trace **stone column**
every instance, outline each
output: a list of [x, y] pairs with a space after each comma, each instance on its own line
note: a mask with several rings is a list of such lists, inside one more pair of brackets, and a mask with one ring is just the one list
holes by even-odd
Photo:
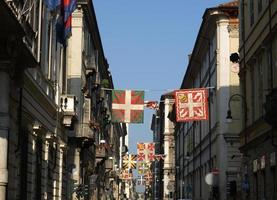
[[35, 192], [36, 194], [35, 188], [36, 190], [36, 184], [35, 186], [36, 182], [35, 183], [36, 175], [36, 171], [37, 169], [36, 162], [38, 162], [36, 158], [37, 145], [36, 144], [37, 133], [36, 132], [32, 130], [33, 131], [32, 134], [32, 155], [30, 159], [31, 159], [31, 164], [32, 162], [31, 166], [32, 172], [32, 183], [31, 196], [32, 194], [31, 198], [34, 199], [35, 197]]
[[62, 194], [63, 178], [63, 162], [64, 152], [66, 147], [65, 144], [60, 144], [59, 155], [60, 153], [59, 160], [59, 187], [58, 185], [59, 191], [58, 196], [59, 198], [57, 199], [61, 200], [62, 198]]
[[46, 140], [44, 146], [44, 155], [43, 166], [44, 164], [43, 168], [44, 172], [43, 170], [43, 179], [44, 177], [43, 184], [44, 182], [43, 191], [43, 199], [46, 200], [48, 199], [47, 191], [48, 177], [48, 167], [49, 151], [49, 142], [50, 141]]
[[[10, 79], [9, 74], [5, 69], [6, 68], [5, 64], [0, 63], [0, 77], [1, 82], [0, 87], [0, 199], [6, 199], [6, 193], [8, 181], [8, 150], [8, 145], [9, 123], [9, 105]], [[5, 68], [3, 69], [5, 70], [1, 69], [1, 68]]]

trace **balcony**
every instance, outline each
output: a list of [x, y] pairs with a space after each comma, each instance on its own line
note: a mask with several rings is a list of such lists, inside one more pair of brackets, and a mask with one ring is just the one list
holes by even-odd
[[9, 1], [9, 3], [3, 0], [0, 0], [0, 20], [1, 24], [0, 41], [0, 57], [4, 59], [17, 61], [15, 67], [25, 68], [36, 67], [38, 64], [35, 56], [27, 44], [23, 37], [27, 38], [27, 34], [25, 31], [25, 27], [24, 23], [18, 20], [18, 14], [20, 11], [19, 1]]
[[79, 126], [78, 126], [76, 131], [72, 131], [68, 133], [68, 137], [74, 138], [73, 137], [85, 140], [86, 139], [88, 139], [93, 140], [95, 137], [95, 132], [90, 128], [89, 124], [79, 124]]

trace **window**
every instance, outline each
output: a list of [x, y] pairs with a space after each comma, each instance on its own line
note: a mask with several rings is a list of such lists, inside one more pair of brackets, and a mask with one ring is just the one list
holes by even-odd
[[[243, 1], [240, 1], [240, 5], [239, 12], [240, 10], [239, 14], [240, 16], [238, 17], [242, 20], [240, 21], [244, 21], [245, 17], [244, 6]], [[242, 39], [241, 35], [242, 37], [244, 34], [244, 23], [239, 23], [240, 25], [239, 24], [240, 28], [240, 39], [241, 41]]]
[[258, 13], [261, 13], [262, 9], [262, 1], [264, 0], [258, 0]]
[[264, 91], [263, 82], [264, 81], [263, 78], [264, 77], [263, 74], [262, 57], [260, 57], [258, 61], [258, 68], [256, 76], [258, 79], [258, 87], [257, 85], [258, 92], [258, 96], [257, 100], [258, 104], [257, 106], [258, 106], [257, 110], [258, 114], [258, 117], [262, 116], [263, 110]]
[[250, 25], [251, 27], [254, 23], [254, 0], [250, 0], [249, 10], [250, 8], [249, 12], [250, 10], [249, 14], [250, 12]]
[[254, 180], [253, 189], [252, 194], [256, 196], [255, 200], [256, 199], [259, 199], [259, 193], [258, 189], [259, 187], [258, 178], [258, 174], [256, 173], [255, 172], [253, 176]]

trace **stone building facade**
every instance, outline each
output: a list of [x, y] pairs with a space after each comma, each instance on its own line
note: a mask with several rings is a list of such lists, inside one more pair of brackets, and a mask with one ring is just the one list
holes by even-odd
[[[233, 112], [235, 116], [232, 124], [228, 124], [226, 120], [226, 115], [231, 97], [235, 94], [239, 94], [239, 86], [238, 67], [237, 63], [232, 63], [229, 58], [232, 53], [238, 52], [239, 43], [238, 20], [238, 1], [232, 1], [225, 4], [206, 9], [203, 19], [192, 53], [189, 57], [189, 63], [181, 85], [181, 89], [200, 88], [207, 88], [208, 94], [209, 120], [203, 121], [193, 121], [181, 123], [176, 123], [175, 130], [176, 168], [176, 181], [177, 199], [191, 198], [192, 199], [206, 199], [213, 198], [223, 200], [237, 198], [239, 191], [240, 157], [239, 148], [239, 133], [241, 129], [240, 118], [239, 119], [240, 104], [238, 99], [232, 100], [231, 104], [234, 108]], [[219, 180], [210, 187], [205, 181], [205, 176], [210, 173]], [[235, 186], [236, 192], [232, 191]]]
[[251, 0], [240, 0], [240, 7], [240, 77], [241, 89], [245, 104], [244, 111], [243, 130], [240, 135], [240, 149], [243, 155], [242, 165], [243, 199], [277, 199], [276, 162], [277, 133], [276, 128], [277, 121], [276, 115], [277, 61], [277, 39], [276, 35], [277, 25], [277, 2], [273, 0], [264, 1], [260, 0], [255, 1]]
[[162, 156], [160, 159], [155, 160], [152, 164], [153, 181], [152, 186], [152, 199], [173, 199], [175, 191], [174, 187], [175, 185], [175, 152], [174, 127], [174, 123], [170, 120], [169, 115], [173, 108], [174, 101], [174, 97], [171, 93], [162, 95], [158, 110], [156, 112], [153, 116], [152, 121], [151, 128], [153, 132], [154, 136], [153, 141], [155, 144], [155, 154]]
[[0, 110], [0, 199], [16, 200], [43, 199], [76, 199], [78, 189], [85, 195], [85, 199], [103, 199], [112, 198], [113, 194], [108, 190], [111, 186], [119, 188], [119, 183], [116, 171], [115, 164], [120, 162], [120, 137], [126, 135], [126, 129], [123, 124], [110, 124], [110, 114], [111, 90], [113, 86], [112, 76], [108, 70], [109, 66], [105, 57], [98, 29], [92, 1], [77, 1], [77, 7], [72, 18], [72, 34], [62, 45], [58, 42], [56, 25], [60, 12], [50, 12], [44, 4], [44, 1], [10, 1], [0, 0], [1, 31], [0, 36]]

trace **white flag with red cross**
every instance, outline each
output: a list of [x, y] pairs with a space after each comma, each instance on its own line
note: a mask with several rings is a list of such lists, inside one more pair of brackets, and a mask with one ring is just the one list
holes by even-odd
[[144, 111], [144, 91], [119, 90], [113, 90], [112, 93], [112, 122], [125, 123], [143, 123]]
[[186, 89], [175, 91], [175, 96], [176, 116], [176, 121], [178, 122], [191, 121], [208, 120], [208, 102], [207, 97], [208, 99], [208, 94], [207, 89], [203, 88], [198, 88], [200, 89]]

